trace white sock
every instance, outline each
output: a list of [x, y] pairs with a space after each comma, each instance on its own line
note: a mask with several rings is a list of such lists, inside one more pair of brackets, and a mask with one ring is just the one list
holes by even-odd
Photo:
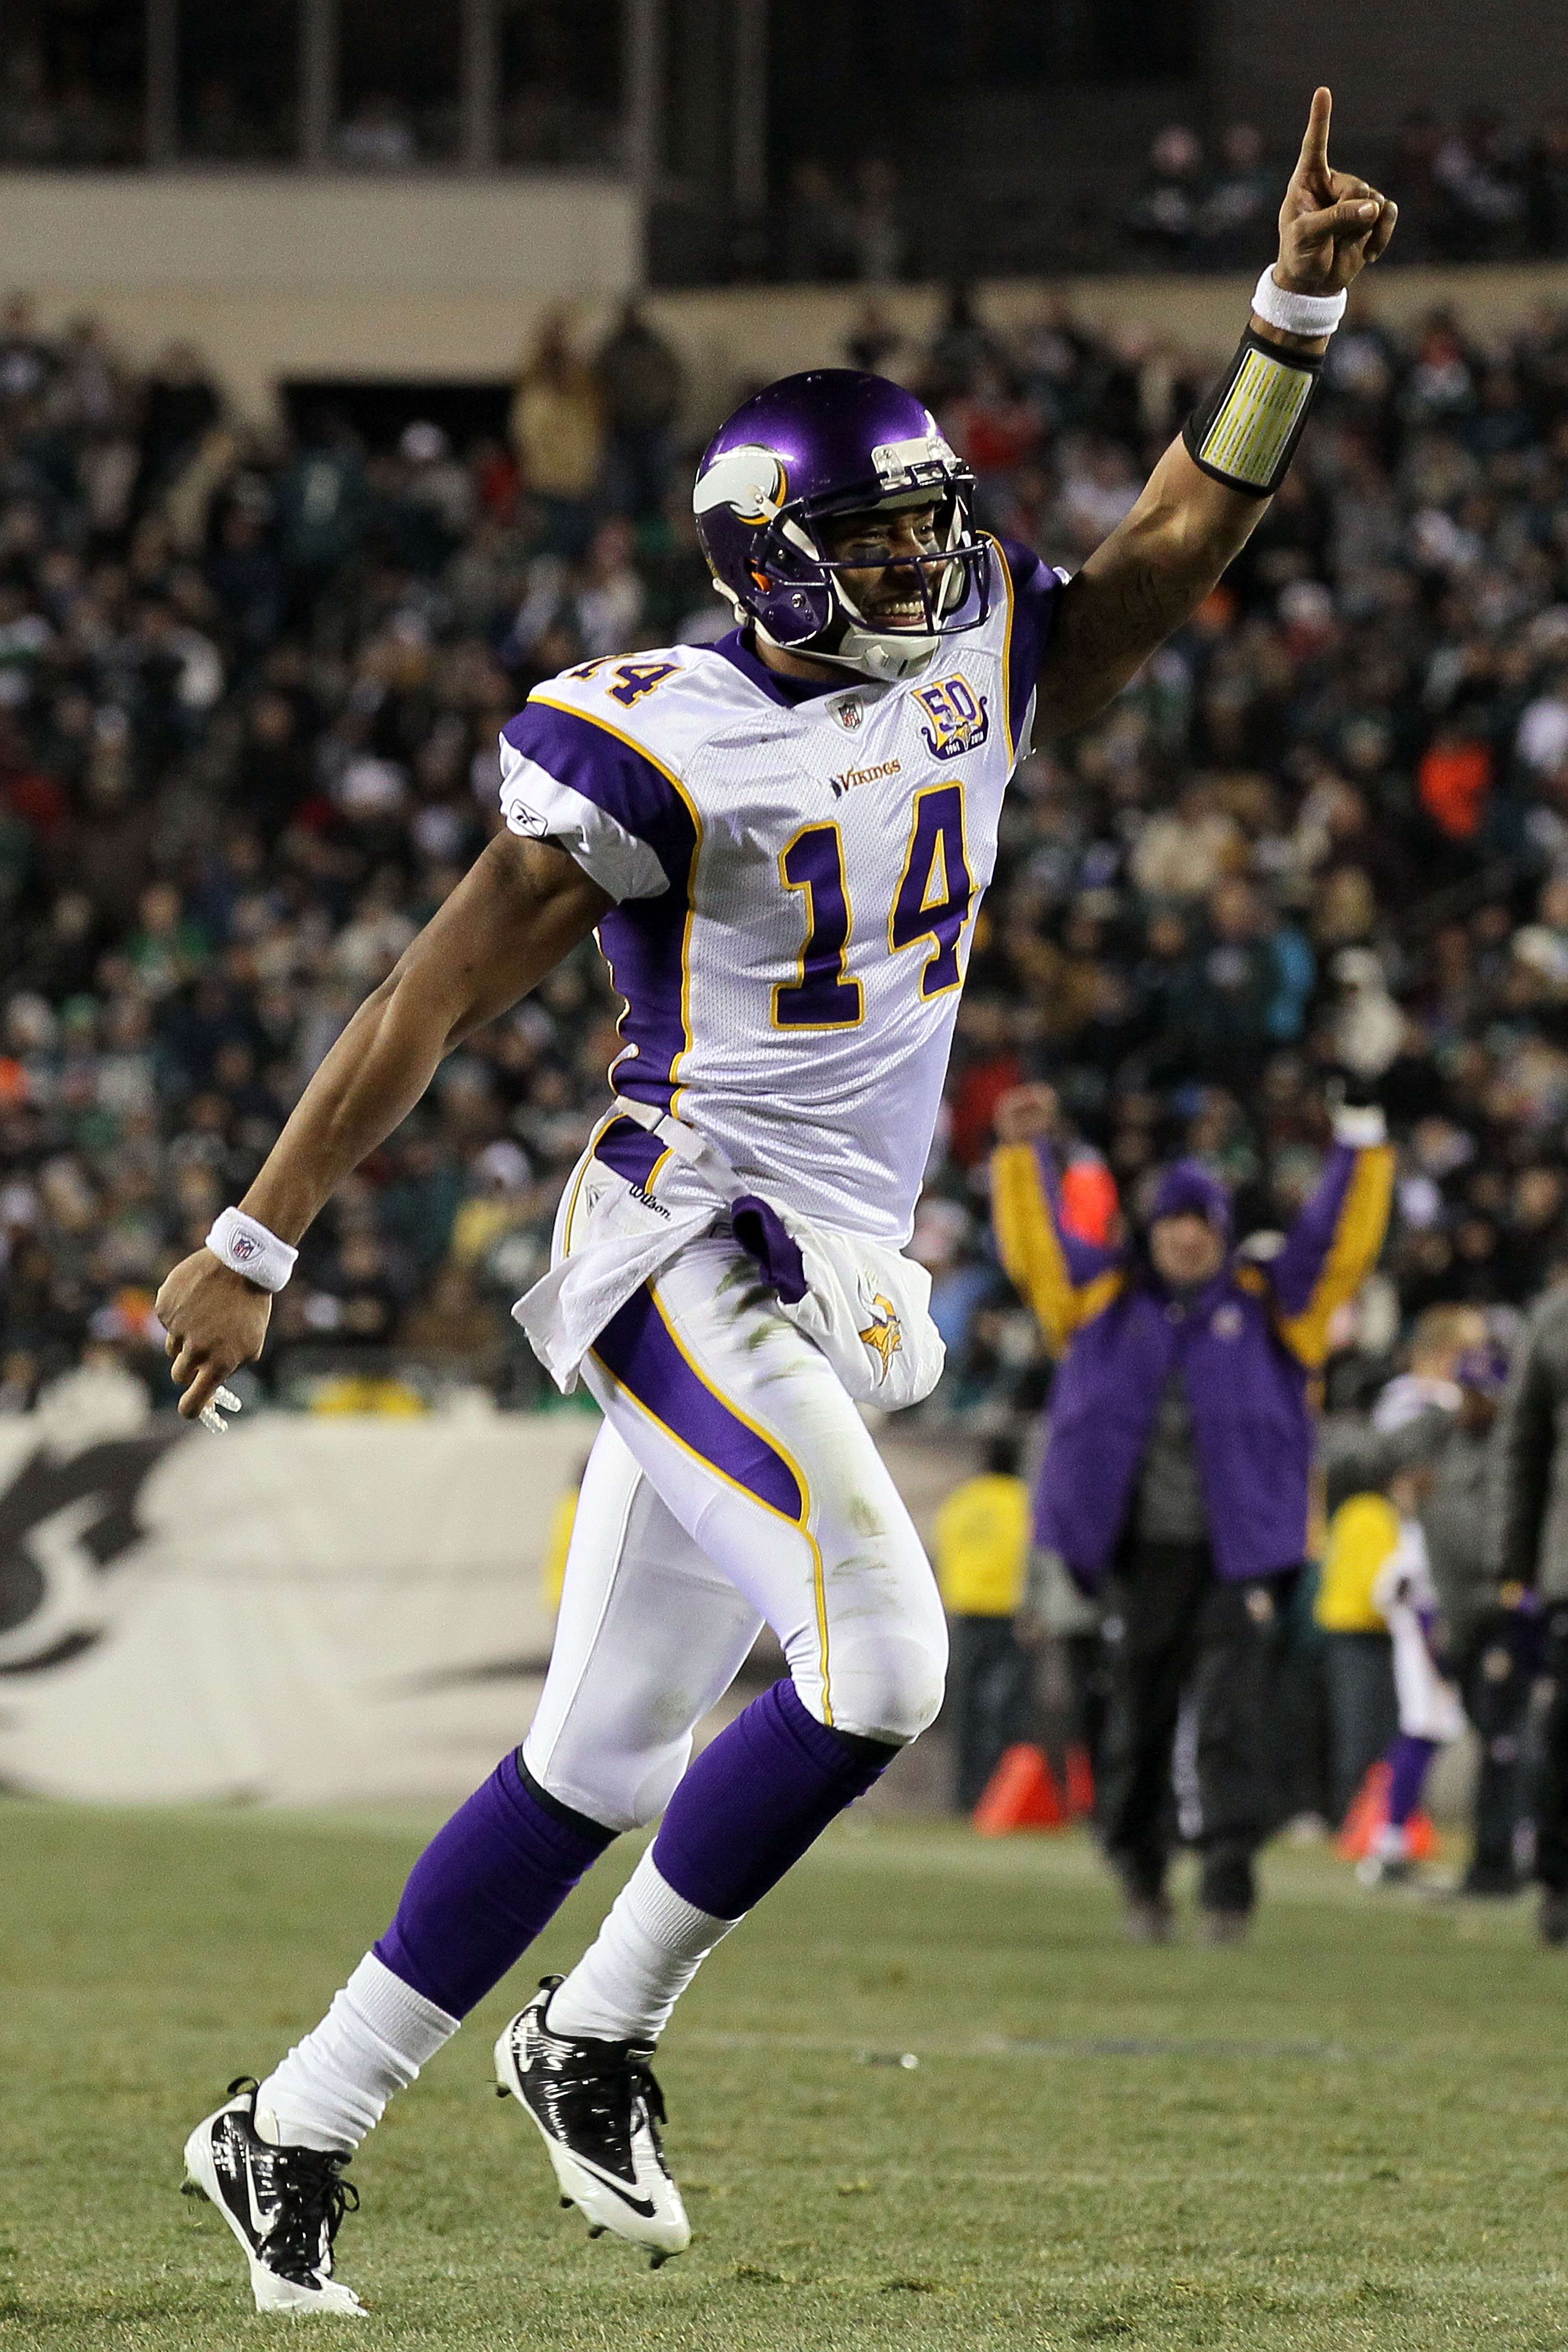
[[351, 2154], [379, 2120], [394, 2092], [406, 2086], [458, 2029], [458, 2021], [418, 1994], [371, 1952], [360, 1962], [321, 2021], [262, 2083], [257, 2099], [259, 2125], [263, 2109], [276, 2119], [278, 2142]]
[[737, 1922], [705, 1913], [678, 1895], [655, 1867], [651, 1847], [646, 1851], [604, 1922], [595, 1941], [551, 1998], [545, 2021], [550, 2031], [578, 2038], [652, 2042], [661, 2033], [677, 2000], [709, 1952]]

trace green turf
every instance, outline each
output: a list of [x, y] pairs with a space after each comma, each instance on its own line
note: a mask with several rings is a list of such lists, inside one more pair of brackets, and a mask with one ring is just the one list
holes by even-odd
[[[557, 2209], [542, 2154], [517, 2113], [488, 2095], [489, 2038], [532, 1978], [521, 1971], [392, 2114], [354, 2165], [365, 2203], [341, 2240], [341, 2268], [374, 2306], [370, 2322], [262, 2322], [252, 2315], [237, 2249], [212, 2212], [175, 2194], [182, 2136], [240, 2068], [260, 2069], [318, 2010], [384, 1916], [425, 1823], [338, 1818], [85, 1812], [0, 1804], [0, 2347], [227, 2348], [312, 2326], [364, 2347], [683, 2347], [716, 2352], [892, 2352], [898, 2347], [1568, 2347], [1563, 2186], [1568, 2183], [1568, 1958], [1532, 1948], [1527, 1913], [1362, 1896], [1323, 1855], [1275, 1854], [1258, 1939], [1245, 1952], [1124, 1948], [1093, 1856], [1075, 1839], [980, 1843], [960, 1830], [845, 1822], [709, 1967], [668, 2035], [659, 2066], [671, 2105], [670, 2147], [698, 2233], [691, 2252], [660, 2273]], [[631, 1856], [609, 1859], [539, 1948], [533, 1970], [571, 1959]]]

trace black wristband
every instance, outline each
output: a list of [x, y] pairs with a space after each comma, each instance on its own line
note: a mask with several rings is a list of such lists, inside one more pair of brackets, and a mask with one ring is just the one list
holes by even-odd
[[1288, 471], [1308, 416], [1322, 367], [1321, 357], [1287, 353], [1248, 326], [1227, 372], [1186, 421], [1182, 435], [1190, 457], [1205, 474], [1246, 495], [1265, 499], [1273, 495]]

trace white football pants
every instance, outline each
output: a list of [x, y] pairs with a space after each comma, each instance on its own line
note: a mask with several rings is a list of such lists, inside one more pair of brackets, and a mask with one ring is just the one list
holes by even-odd
[[522, 1753], [534, 1780], [563, 1803], [616, 1831], [648, 1822], [661, 1813], [689, 1759], [694, 1728], [732, 1682], [764, 1620], [778, 1636], [802, 1703], [823, 1723], [895, 1744], [911, 1741], [934, 1717], [941, 1703], [947, 1649], [944, 1614], [920, 1539], [869, 1434], [826, 1359], [780, 1312], [752, 1261], [726, 1234], [691, 1244], [610, 1322], [584, 1370], [605, 1419], [583, 1480], [549, 1676]]

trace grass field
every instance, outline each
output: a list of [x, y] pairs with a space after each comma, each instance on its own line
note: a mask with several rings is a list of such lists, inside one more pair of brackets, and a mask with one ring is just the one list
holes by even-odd
[[[340, 2266], [374, 2307], [371, 2320], [304, 2323], [366, 2347], [579, 2347], [741, 2352], [896, 2352], [896, 2347], [1568, 2347], [1568, 1958], [1534, 1949], [1523, 1906], [1483, 1910], [1360, 1895], [1322, 1855], [1273, 1855], [1261, 1932], [1246, 1951], [1127, 1948], [1091, 1853], [1077, 1839], [979, 1843], [959, 1829], [844, 1822], [709, 1967], [668, 2034], [659, 2065], [671, 2109], [670, 2149], [698, 2232], [690, 2253], [659, 2273], [555, 2207], [542, 2151], [487, 2087], [489, 2038], [541, 1969], [569, 1962], [633, 1856], [613, 1854], [539, 1948], [385, 2122], [355, 2162], [364, 2211], [344, 2226]], [[242, 2067], [258, 2071], [319, 2009], [384, 1918], [427, 1823], [332, 1817], [79, 1812], [0, 1803], [0, 2347], [221, 2348], [276, 2340], [294, 2324], [255, 2318], [235, 2245], [212, 2211], [176, 2194], [183, 2134]]]

